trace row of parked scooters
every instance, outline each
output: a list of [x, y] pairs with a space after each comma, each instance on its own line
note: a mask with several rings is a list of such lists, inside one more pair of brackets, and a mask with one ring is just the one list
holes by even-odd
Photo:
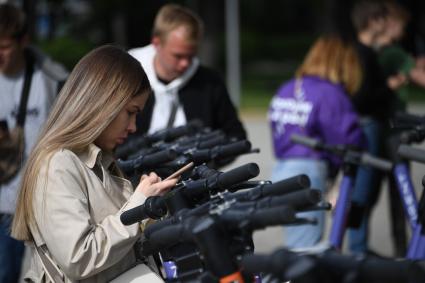
[[[425, 162], [425, 151], [409, 146], [413, 142], [419, 142], [425, 139], [425, 118], [406, 114], [397, 120], [406, 131], [402, 134], [403, 144], [399, 147], [400, 162], [395, 163], [380, 159], [358, 150], [341, 145], [329, 145], [305, 136], [293, 136], [292, 141], [341, 157], [343, 174], [338, 198], [334, 211], [329, 243], [325, 248], [297, 252], [282, 248], [268, 255], [255, 254], [252, 236], [254, 231], [271, 226], [314, 224], [316, 220], [297, 217], [298, 212], [317, 210], [330, 210], [332, 206], [323, 199], [320, 191], [310, 187], [310, 179], [305, 175], [300, 175], [274, 183], [262, 180], [252, 180], [260, 174], [257, 163], [249, 163], [222, 173], [218, 169], [240, 155], [258, 152], [248, 140], [234, 141], [219, 130], [213, 131], [205, 127], [198, 121], [192, 121], [184, 126], [164, 130], [137, 138], [117, 150], [118, 164], [129, 177], [136, 182], [142, 174], [152, 171], [165, 178], [184, 166], [189, 169], [182, 173], [179, 183], [169, 192], [163, 196], [149, 197], [143, 205], [124, 212], [120, 219], [126, 226], [149, 218], [157, 221], [144, 229], [144, 237], [138, 250], [141, 263], [153, 256], [165, 282], [218, 282], [222, 283], [263, 282], [283, 282], [287, 281], [307, 283], [326, 282], [425, 282], [425, 199], [423, 192], [418, 202], [409, 174], [406, 159]], [[353, 179], [358, 165], [367, 165], [386, 171], [392, 171], [398, 182], [402, 201], [413, 232], [408, 253], [404, 259], [351, 256], [340, 253], [350, 207], [350, 195], [353, 188]]]

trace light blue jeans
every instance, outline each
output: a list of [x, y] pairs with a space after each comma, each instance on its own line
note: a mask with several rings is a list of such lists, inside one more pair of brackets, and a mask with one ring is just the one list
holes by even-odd
[[[366, 209], [371, 209], [370, 207], [371, 200], [374, 194], [374, 190], [378, 190], [380, 182], [379, 170], [365, 166], [360, 166], [357, 171], [352, 197], [352, 201], [362, 206]], [[368, 248], [368, 231], [370, 212], [366, 211], [361, 217], [361, 222], [359, 228], [348, 228], [348, 243], [350, 252], [359, 254], [367, 252]], [[375, 156], [379, 156], [379, 154], [382, 149], [382, 140], [383, 132], [382, 125], [377, 121], [370, 119], [371, 120], [362, 121], [362, 128], [368, 143], [367, 152]]]
[[[318, 189], [325, 193], [328, 170], [326, 162], [324, 161], [312, 159], [287, 159], [283, 160], [279, 160], [273, 169], [271, 179], [273, 183], [300, 174], [305, 174], [310, 178], [311, 184], [311, 188]], [[325, 223], [325, 211], [313, 211], [309, 212], [298, 213], [296, 217], [316, 218], [318, 223], [315, 225], [305, 225], [289, 226], [285, 227], [285, 245], [289, 248], [304, 248], [316, 245], [321, 239], [323, 234]]]

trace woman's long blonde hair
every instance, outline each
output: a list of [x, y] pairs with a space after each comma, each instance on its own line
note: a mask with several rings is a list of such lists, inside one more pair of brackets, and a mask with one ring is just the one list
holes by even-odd
[[21, 187], [18, 198], [17, 207], [12, 227], [12, 236], [19, 240], [32, 240], [30, 229], [35, 223], [33, 207], [34, 194], [43, 192], [35, 192], [37, 181], [47, 182], [39, 174], [41, 167], [49, 160], [53, 153], [60, 149], [68, 149], [75, 152], [83, 151], [92, 143], [111, 122], [128, 102], [136, 95], [148, 95], [151, 91], [147, 77], [139, 62], [123, 50], [117, 47], [107, 45], [95, 49], [82, 58], [75, 67], [62, 89], [33, 150], [26, 164]]
[[296, 72], [297, 77], [305, 76], [307, 75], [316, 76], [330, 81], [336, 84], [342, 84], [347, 92], [352, 95], [359, 89], [362, 79], [361, 64], [359, 60], [358, 54], [353, 44], [350, 42], [345, 41], [337, 35], [325, 35], [316, 40], [306, 56], [302, 64]]

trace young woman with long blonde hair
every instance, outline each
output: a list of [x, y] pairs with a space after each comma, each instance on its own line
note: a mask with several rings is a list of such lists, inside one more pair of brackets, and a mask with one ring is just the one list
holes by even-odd
[[148, 176], [143, 176], [140, 183], [134, 191], [129, 181], [123, 178], [114, 162], [112, 153], [116, 146], [124, 142], [128, 135], [136, 131], [135, 121], [137, 113], [141, 111], [151, 91], [149, 83], [144, 71], [139, 62], [118, 47], [104, 46], [94, 50], [81, 59], [74, 69], [62, 90], [26, 166], [11, 234], [17, 239], [27, 241], [31, 247], [31, 264], [25, 278], [31, 282], [41, 282], [48, 281], [46, 269], [46, 258], [58, 267], [55, 272], [64, 282], [107, 282], [135, 264], [134, 244], [141, 234], [140, 224], [125, 226], [120, 222], [119, 217], [122, 212], [143, 203], [148, 196], [163, 194], [176, 184], [176, 179], [161, 181], [157, 175], [152, 173]]

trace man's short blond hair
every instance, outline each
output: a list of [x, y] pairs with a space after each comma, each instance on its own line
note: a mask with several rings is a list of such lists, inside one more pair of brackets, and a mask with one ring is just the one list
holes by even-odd
[[188, 41], [195, 43], [199, 42], [202, 36], [203, 32], [203, 25], [202, 21], [199, 16], [194, 13], [190, 10], [186, 8], [179, 5], [173, 4], [167, 4], [162, 7], [159, 11], [155, 19], [154, 24], [152, 36], [156, 36], [160, 38], [160, 40], [164, 42], [170, 32], [182, 26], [186, 29], [187, 33], [187, 37]]

